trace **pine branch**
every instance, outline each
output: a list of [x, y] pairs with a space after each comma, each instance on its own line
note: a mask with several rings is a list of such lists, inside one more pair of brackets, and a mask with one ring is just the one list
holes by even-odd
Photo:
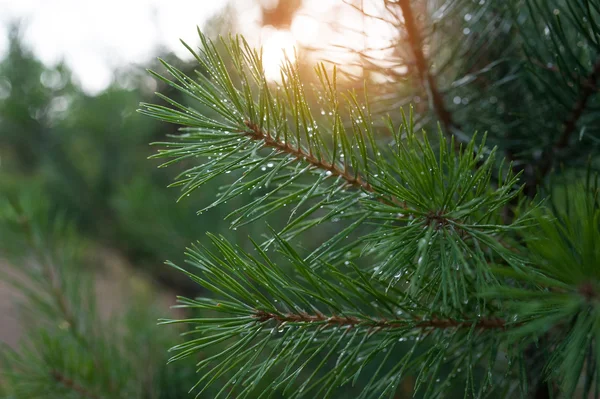
[[287, 142], [283, 142], [275, 139], [267, 132], [262, 129], [256, 124], [245, 120], [245, 125], [251, 130], [245, 134], [255, 140], [262, 140], [265, 147], [271, 147], [283, 153], [291, 155], [300, 160], [305, 161], [317, 168], [330, 173], [334, 176], [338, 176], [345, 180], [347, 184], [363, 190], [367, 192], [374, 193], [374, 189], [360, 174], [355, 173], [353, 177], [345, 164], [343, 171], [336, 163], [330, 163], [323, 159], [318, 158], [313, 154], [307, 152], [299, 146], [292, 145]]
[[[199, 360], [200, 385], [210, 385], [223, 376], [227, 379], [216, 396], [253, 397], [257, 390], [269, 395], [259, 384], [266, 380], [269, 389], [290, 397], [327, 397], [331, 390], [356, 379], [362, 369], [376, 369], [360, 397], [392, 396], [406, 370], [419, 371], [416, 386], [422, 385], [449, 363], [468, 363], [465, 396], [486, 396], [488, 386], [498, 382], [492, 372], [499, 351], [507, 351], [509, 370], [513, 364], [512, 344], [522, 349], [532, 342], [541, 343], [542, 363], [539, 368], [526, 364], [527, 353], [514, 356], [521, 367], [521, 384], [555, 376], [542, 373], [558, 370], [567, 396], [575, 392], [583, 366], [596, 361], [592, 352], [600, 340], [597, 309], [598, 253], [594, 231], [600, 216], [592, 214], [593, 226], [572, 229], [565, 222], [553, 233], [546, 225], [558, 226], [550, 217], [540, 221], [537, 237], [551, 238], [550, 242], [540, 240], [539, 264], [512, 251], [498, 236], [532, 225], [519, 220], [501, 225], [497, 213], [518, 196], [513, 168], [493, 186], [491, 172], [494, 150], [484, 162], [483, 145], [477, 150], [472, 140], [464, 149], [454, 139], [449, 145], [442, 135], [435, 152], [427, 139], [415, 138], [412, 121], [396, 131], [390, 119], [394, 142], [386, 147], [376, 145], [368, 109], [350, 104], [351, 132], [345, 132], [334, 83], [322, 74], [330, 118], [314, 119], [295, 66], [286, 65], [277, 92], [263, 78], [260, 52], [250, 52], [242, 38], [223, 43], [235, 63], [229, 70], [213, 45], [202, 38], [204, 49], [197, 58], [208, 73], [196, 81], [166, 65], [176, 81], [173, 85], [213, 111], [210, 115], [165, 98], [175, 109], [145, 104], [143, 112], [163, 120], [186, 126], [182, 144], [167, 143], [170, 149], [161, 154], [183, 160], [205, 156], [209, 159], [183, 173], [184, 194], [221, 174], [239, 170], [241, 177], [226, 188], [216, 203], [247, 192], [261, 196], [236, 213], [253, 221], [292, 203], [309, 208], [300, 218], [291, 218], [284, 230], [316, 226], [327, 220], [321, 214], [354, 217], [351, 226], [342, 228], [308, 255], [296, 253], [286, 239], [273, 231], [272, 247], [278, 252], [277, 259], [266, 253], [266, 246], [256, 244], [251, 254], [219, 237], [211, 237], [217, 252], [191, 248], [189, 263], [199, 272], [186, 274], [219, 298], [180, 299], [181, 306], [196, 309], [201, 317], [175, 321], [195, 324], [192, 338], [173, 348], [177, 353], [172, 360], [194, 355], [217, 344], [229, 342], [228, 348]], [[418, 21], [409, 0], [385, 1], [385, 5], [399, 5], [419, 76], [446, 136], [462, 129], [456, 121], [463, 113], [450, 114], [436, 80], [450, 63], [433, 69]], [[600, 74], [600, 58], [583, 85], [555, 143], [544, 151], [533, 191], [550, 171], [560, 151], [567, 147], [582, 119]], [[424, 331], [431, 346], [415, 359], [410, 355], [386, 363], [395, 344]], [[482, 365], [482, 353], [491, 353], [486, 378], [476, 393], [473, 368]], [[428, 388], [426, 394], [443, 395], [444, 387]], [[314, 179], [310, 184], [293, 182], [307, 175]], [[573, 95], [569, 89], [562, 105], [568, 107]], [[373, 228], [367, 234], [356, 228], [362, 224]], [[466, 84], [475, 76], [465, 76], [455, 83]], [[300, 377], [305, 381], [298, 389], [292, 383]], [[354, 262], [360, 257], [371, 257], [368, 262]], [[452, 13], [461, 14], [456, 0]], [[250, 84], [246, 72], [254, 76], [254, 84]], [[591, 380], [600, 381], [595, 369]], [[386, 376], [379, 372], [390, 365]], [[506, 265], [494, 270], [503, 259]], [[587, 360], [583, 348], [590, 348]]]
[[362, 319], [352, 316], [326, 315], [320, 313], [312, 315], [305, 313], [290, 313], [280, 314], [261, 310], [257, 310], [254, 317], [261, 322], [272, 320], [277, 322], [278, 325], [289, 322], [294, 323], [312, 323], [319, 322], [327, 326], [366, 327], [377, 329], [411, 328], [424, 329], [473, 328], [484, 330], [495, 329], [506, 330], [509, 326], [506, 321], [500, 318], [479, 318], [476, 320], [459, 320], [448, 318], [441, 318], [433, 317], [429, 319], [415, 319], [411, 320], [403, 319]]
[[[199, 335], [173, 348], [177, 352], [170, 361], [174, 361], [193, 355], [203, 348], [225, 341], [233, 342], [226, 351], [209, 356], [197, 364], [202, 375], [199, 384], [205, 386], [212, 384], [233, 367], [237, 370], [226, 385], [239, 392], [239, 397], [251, 397], [255, 386], [246, 383], [266, 376], [267, 371], [273, 371], [271, 390], [302, 377], [303, 385], [318, 391], [323, 385], [319, 383], [327, 380], [330, 387], [340, 386], [337, 378], [352, 378], [352, 374], [344, 375], [343, 370], [359, 373], [373, 361], [380, 365], [386, 362], [381, 357], [397, 343], [409, 341], [416, 346], [426, 336], [436, 350], [412, 357], [412, 352], [393, 364], [389, 380], [375, 373], [372, 378], [377, 382], [377, 392], [383, 392], [404, 374], [394, 368], [422, 370], [424, 380], [429, 371], [437, 375], [436, 369], [461, 347], [485, 345], [497, 338], [495, 333], [521, 327], [520, 323], [507, 321], [495, 315], [498, 310], [482, 303], [463, 311], [455, 308], [446, 313], [438, 311], [439, 307], [428, 300], [421, 301], [407, 292], [403, 284], [390, 283], [384, 279], [369, 278], [370, 271], [362, 271], [342, 256], [329, 265], [323, 258], [303, 258], [285, 241], [276, 235], [275, 249], [289, 264], [275, 263], [255, 244], [256, 253], [251, 254], [219, 237], [209, 236], [218, 252], [198, 247], [187, 250], [192, 271], [181, 270], [194, 280], [216, 294], [217, 298], [179, 299], [180, 307], [195, 309], [200, 315], [209, 313], [216, 316], [163, 321], [163, 323], [192, 323]], [[297, 372], [312, 364], [324, 374], [317, 379], [315, 374], [303, 377]], [[462, 359], [457, 367], [472, 367], [479, 362]], [[378, 397], [366, 386], [359, 397]], [[451, 265], [440, 264], [437, 269], [454, 270]], [[490, 317], [472, 316], [475, 312], [492, 315]], [[490, 367], [495, 363], [495, 358], [490, 361]]]
[[[64, 289], [57, 275], [55, 266], [51, 256], [38, 245], [35, 241], [33, 227], [27, 215], [23, 214], [18, 220], [28, 242], [29, 246], [37, 259], [45, 280], [49, 285], [49, 291], [59, 311], [64, 319], [68, 324], [69, 329], [73, 334], [77, 341], [87, 348], [88, 343], [79, 331], [79, 324], [67, 297], [65, 296]], [[14, 204], [15, 207], [19, 212], [18, 205]]]
[[[40, 221], [33, 218], [31, 209], [25, 209], [20, 202], [15, 202], [10, 205], [15, 212], [18, 229], [23, 240], [27, 242], [29, 249], [41, 272], [42, 280], [38, 282], [40, 291], [48, 293], [49, 299], [45, 298], [41, 301], [52, 301], [50, 307], [54, 307], [58, 314], [66, 323], [67, 331], [84, 352], [88, 353], [96, 370], [100, 373], [105, 369], [93, 341], [88, 333], [89, 328], [85, 329], [84, 321], [77, 312], [77, 307], [73, 304], [78, 301], [86, 301], [85, 297], [70, 298], [67, 294], [73, 286], [65, 282], [64, 278], [66, 273], [77, 273], [72, 269], [68, 269], [68, 263], [70, 259], [64, 256], [59, 259], [63, 262], [61, 270], [56, 265], [56, 261], [59, 257], [54, 251], [58, 248], [52, 247], [60, 245], [52, 239], [58, 238], [65, 239], [59, 234], [68, 231], [63, 224], [63, 220], [58, 217], [51, 221], [52, 233], [45, 231], [40, 235]], [[63, 384], [77, 390], [78, 386], [68, 379], [60, 378]], [[73, 284], [83, 284], [79, 274], [66, 276], [73, 278]], [[114, 393], [116, 389], [112, 381], [107, 381], [107, 392]], [[57, 376], [62, 376], [57, 371]]]
[[[366, 248], [378, 259], [379, 278], [395, 281], [405, 274], [412, 276], [411, 292], [436, 296], [427, 286], [443, 285], [441, 300], [450, 307], [461, 307], [475, 285], [493, 281], [482, 255], [476, 248], [482, 245], [506, 259], [516, 257], [496, 241], [498, 232], [520, 227], [521, 220], [508, 227], [487, 223], [497, 209], [519, 193], [514, 188], [518, 177], [509, 174], [498, 180], [498, 188], [490, 190], [495, 150], [483, 157], [485, 141], [476, 146], [475, 136], [457, 153], [457, 142], [440, 134], [439, 149], [434, 150], [426, 136], [415, 136], [413, 114], [401, 113], [401, 123], [397, 128], [390, 117], [386, 123], [394, 139], [392, 144], [380, 145], [376, 139], [368, 102], [362, 104], [349, 92], [347, 106], [352, 126], [350, 133], [345, 130], [336, 89], [335, 70], [331, 79], [322, 67], [316, 71], [331, 110], [327, 123], [318, 123], [313, 117], [297, 73], [297, 66], [289, 63], [284, 68], [282, 84], [276, 91], [260, 75], [255, 77], [256, 87], [246, 84], [236, 88], [211, 42], [201, 35], [205, 50], [197, 58], [206, 69], [216, 71], [214, 81], [202, 76], [198, 84], [169, 65], [164, 64], [177, 81], [168, 83], [219, 112], [223, 120], [211, 119], [194, 109], [169, 100], [173, 108], [143, 103], [141, 112], [156, 118], [186, 126], [179, 143], [163, 143], [169, 149], [161, 150], [157, 156], [175, 158], [163, 165], [192, 158], [209, 156], [207, 160], [183, 172], [177, 185], [183, 185], [183, 196], [222, 174], [240, 170], [242, 174], [220, 194], [210, 208], [247, 192], [260, 194], [247, 204], [232, 212], [234, 228], [264, 217], [287, 205], [294, 205], [288, 224], [281, 232], [287, 240], [327, 221], [351, 220], [351, 224], [320, 245], [306, 259], [337, 262], [343, 254], [357, 253]], [[235, 58], [253, 60], [250, 50], [241, 47], [241, 40], [229, 41], [228, 53]], [[422, 261], [415, 268], [404, 260], [439, 255], [438, 251], [444, 252], [444, 266]], [[234, 69], [242, 82], [246, 81], [245, 70], [262, 71], [262, 66], [259, 58], [248, 65], [241, 63]], [[345, 241], [351, 234], [367, 224], [380, 227], [354, 242]], [[476, 261], [472, 263], [462, 256], [466, 250]], [[422, 242], [439, 243], [431, 250]], [[304, 175], [312, 177], [314, 181], [298, 180]], [[450, 236], [458, 240], [451, 246], [447, 240]], [[296, 212], [303, 204], [306, 211]], [[427, 276], [427, 282], [417, 276]], [[399, 220], [407, 225], [398, 226]]]
[[[186, 126], [180, 138], [183, 143], [161, 143], [171, 148], [159, 151], [157, 156], [175, 158], [164, 165], [194, 157], [209, 156], [208, 160], [183, 172], [175, 184], [184, 186], [182, 197], [221, 174], [241, 170], [243, 174], [224, 191], [210, 207], [223, 203], [243, 193], [255, 193], [262, 187], [268, 191], [232, 214], [234, 228], [263, 217], [286, 205], [297, 203], [292, 213], [286, 231], [287, 240], [311, 227], [329, 220], [349, 217], [348, 209], [361, 209], [370, 199], [387, 206], [373, 209], [381, 213], [378, 217], [393, 213], [395, 220], [409, 214], [415, 217], [424, 216], [426, 224], [456, 220], [465, 221], [470, 211], [463, 209], [454, 217], [452, 211], [471, 201], [482, 206], [494, 202], [487, 192], [493, 151], [484, 160], [484, 146], [475, 148], [473, 141], [464, 146], [456, 159], [450, 154], [462, 146], [455, 140], [444, 140], [443, 145], [452, 147], [449, 153], [444, 149], [444, 159], [438, 159], [432, 148], [422, 146], [419, 139], [405, 139], [414, 136], [412, 112], [408, 118], [404, 113], [398, 130], [390, 118], [387, 123], [396, 145], [378, 145], [372, 124], [368, 101], [361, 103], [349, 92], [345, 104], [339, 104], [335, 71], [331, 78], [322, 66], [316, 69], [323, 94], [331, 109], [327, 123], [314, 119], [295, 65], [289, 62], [284, 66], [282, 84], [276, 90], [263, 79], [261, 58], [250, 50], [242, 39], [231, 40], [224, 45], [230, 56], [237, 61], [233, 72], [226, 70], [219, 53], [211, 42], [201, 34], [204, 50], [199, 54], [193, 53], [205, 70], [212, 71], [212, 80], [200, 74], [198, 83], [166, 63], [165, 67], [175, 77], [176, 82], [154, 75], [219, 113], [223, 120], [208, 118], [199, 111], [163, 97], [173, 108], [142, 103], [141, 112], [156, 118]], [[316, 178], [312, 184], [297, 181], [302, 163], [307, 164], [306, 172]], [[346, 105], [353, 129], [347, 133], [342, 122], [341, 105]], [[236, 80], [248, 82], [247, 70], [253, 71], [254, 86], [246, 82], [238, 89], [229, 75], [239, 75]], [[308, 219], [312, 214], [323, 208], [327, 209], [326, 218]], [[464, 184], [448, 185], [453, 176], [465, 177]], [[509, 194], [504, 185], [494, 196], [498, 199]], [[311, 208], [304, 213], [296, 212], [300, 206], [310, 204]], [[265, 148], [274, 150], [269, 154], [258, 151]], [[358, 193], [345, 189], [349, 186], [358, 189]], [[483, 197], [476, 201], [472, 194]]]
[[85, 398], [94, 399], [100, 399], [100, 397], [93, 393], [89, 391], [71, 379], [65, 376], [57, 370], [52, 370], [50, 373], [54, 380], [62, 385], [66, 388], [75, 392]]
[[[518, 194], [517, 177], [509, 173], [492, 188], [495, 148], [484, 158], [485, 140], [479, 145], [473, 137], [464, 147], [440, 133], [433, 147], [426, 135], [416, 137], [412, 114], [402, 114], [398, 128], [390, 116], [385, 122], [394, 140], [387, 145], [378, 144], [368, 102], [360, 103], [351, 92], [340, 105], [334, 72], [331, 79], [322, 67], [317, 69], [328, 117], [314, 119], [295, 64], [284, 65], [282, 83], [275, 88], [264, 80], [260, 53], [250, 50], [241, 38], [222, 43], [235, 62], [231, 72], [212, 43], [201, 35], [203, 50], [196, 57], [210, 76], [199, 75], [198, 82], [165, 63], [175, 82], [161, 78], [215, 112], [217, 118], [164, 97], [171, 107], [143, 104], [141, 112], [162, 120], [185, 126], [179, 143], [167, 143], [159, 155], [173, 158], [163, 165], [198, 157], [207, 158], [179, 175], [184, 195], [222, 174], [240, 170], [239, 177], [219, 194], [213, 206], [244, 193], [256, 194], [255, 198], [237, 210], [234, 225], [244, 218], [254, 221], [286, 205], [296, 204], [292, 216], [302, 204], [308, 209], [290, 220], [280, 234], [272, 230], [272, 239], [263, 245], [255, 244], [253, 255], [219, 237], [210, 236], [218, 254], [204, 248], [190, 248], [188, 262], [200, 273], [184, 272], [219, 298], [180, 299], [181, 306], [221, 316], [166, 321], [192, 323], [200, 336], [174, 347], [173, 362], [222, 341], [236, 342], [226, 351], [203, 360], [197, 365], [204, 375], [199, 382], [207, 387], [233, 367], [238, 370], [222, 390], [237, 384], [244, 397], [255, 388], [240, 381], [261, 380], [271, 368], [304, 359], [319, 359], [318, 370], [328, 359], [360, 369], [390, 346], [425, 330], [441, 353], [448, 351], [448, 335], [459, 348], [495, 338], [495, 333], [518, 325], [492, 316], [505, 314], [476, 296], [482, 288], [499, 284], [490, 267], [490, 260], [522, 265], [524, 261], [497, 239], [499, 234], [527, 226], [526, 217], [508, 226], [496, 224], [495, 213]], [[287, 240], [334, 217], [352, 221], [308, 254], [297, 254]], [[444, 105], [421, 48], [419, 54], [423, 83], [432, 82], [438, 109]], [[295, 380], [299, 373], [287, 364], [272, 387]], [[326, 370], [323, 377], [333, 388], [342, 384], [335, 368]], [[283, 268], [265, 252], [272, 247], [290, 263]], [[383, 391], [391, 388], [395, 380], [373, 376]], [[354, 262], [360, 257], [374, 257], [368, 269], [360, 269]], [[353, 339], [369, 341], [366, 347], [352, 347]], [[435, 369], [443, 362], [442, 357], [427, 360]], [[407, 360], [393, 367], [417, 367]], [[348, 116], [352, 129], [347, 131], [342, 119]], [[470, 331], [491, 332], [471, 336]], [[316, 391], [324, 386], [313, 381]], [[445, 124], [453, 123], [448, 112]], [[412, 33], [419, 33], [413, 20]], [[492, 315], [484, 318], [463, 315]], [[372, 338], [372, 332], [386, 330]], [[418, 48], [424, 45], [417, 35]], [[314, 374], [303, 385], [309, 384]]]
[[[404, 19], [404, 23], [408, 36], [409, 42], [414, 54], [416, 67], [421, 81], [432, 100], [434, 110], [443, 127], [444, 133], [451, 137], [455, 131], [460, 130], [460, 126], [454, 121], [452, 115], [446, 106], [443, 97], [437, 86], [437, 82], [431, 70], [428, 62], [423, 50], [423, 41], [410, 2], [412, 0], [401, 0], [398, 4], [402, 11]], [[460, 145], [459, 141], [455, 141], [455, 151], [460, 151]]]
[[580, 94], [572, 109], [564, 123], [561, 134], [553, 145], [542, 153], [541, 160], [537, 174], [528, 185], [527, 194], [531, 197], [535, 195], [539, 186], [550, 171], [555, 162], [557, 155], [568, 146], [570, 139], [576, 131], [578, 123], [585, 111], [587, 104], [590, 99], [597, 91], [596, 83], [600, 77], [600, 56], [596, 61], [588, 77], [581, 82], [580, 90]]

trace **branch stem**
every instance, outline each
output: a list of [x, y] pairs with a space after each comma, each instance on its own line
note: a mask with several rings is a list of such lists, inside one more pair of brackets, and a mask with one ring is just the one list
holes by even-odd
[[[433, 108], [443, 128], [444, 132], [447, 136], [451, 136], [457, 130], [461, 129], [453, 119], [452, 115], [446, 106], [442, 95], [438, 88], [435, 77], [431, 72], [429, 64], [423, 50], [423, 41], [409, 0], [401, 0], [398, 4], [402, 12], [405, 28], [408, 36], [408, 40], [415, 58], [415, 64], [422, 84], [427, 91], [433, 105]], [[455, 150], [460, 152], [460, 144], [458, 140], [455, 141]]]
[[100, 397], [93, 393], [87, 390], [83, 387], [75, 382], [71, 379], [65, 376], [57, 370], [52, 370], [51, 375], [54, 380], [61, 384], [65, 387], [77, 393], [83, 397], [91, 399], [100, 399]]
[[318, 168], [329, 172], [333, 175], [343, 178], [349, 185], [363, 190], [367, 192], [374, 193], [374, 188], [357, 173], [353, 176], [348, 170], [343, 170], [337, 165], [318, 158], [314, 155], [305, 151], [299, 146], [296, 147], [275, 139], [253, 122], [245, 121], [245, 125], [251, 130], [245, 134], [256, 140], [260, 140], [264, 141], [264, 146], [274, 148], [284, 153], [290, 154], [299, 160], [303, 160]]
[[435, 317], [428, 319], [361, 319], [354, 316], [325, 315], [320, 313], [312, 315], [305, 313], [291, 313], [281, 314], [259, 310], [255, 312], [255, 318], [262, 322], [271, 320], [275, 321], [279, 324], [286, 323], [299, 322], [312, 323], [317, 322], [326, 324], [332, 326], [346, 326], [353, 327], [362, 326], [379, 329], [390, 329], [406, 327], [411, 327], [422, 330], [427, 329], [470, 328], [475, 324], [478, 329], [485, 330], [499, 329], [504, 330], [509, 327], [508, 323], [503, 319], [499, 318], [479, 318], [475, 320], [467, 320], [443, 319]]

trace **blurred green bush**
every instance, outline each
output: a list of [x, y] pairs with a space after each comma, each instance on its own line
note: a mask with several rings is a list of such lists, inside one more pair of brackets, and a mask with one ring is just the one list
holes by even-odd
[[[212, 231], [228, 234], [228, 227], [222, 221], [225, 209], [198, 217], [195, 213], [215, 197], [213, 190], [207, 195], [182, 200], [179, 206], [172, 206], [179, 194], [176, 189], [164, 190], [179, 170], [158, 169], [159, 162], [146, 159], [155, 151], [147, 144], [169, 135], [168, 127], [136, 113], [139, 102], [154, 99], [154, 91], [169, 92], [168, 88], [160, 87], [148, 76], [145, 67], [159, 69], [158, 65], [139, 66], [117, 72], [111, 86], [96, 95], [85, 94], [74, 80], [70, 70], [63, 64], [53, 67], [44, 66], [23, 43], [18, 25], [14, 25], [9, 32], [9, 50], [0, 63], [0, 192], [7, 197], [17, 197], [24, 187], [35, 186], [48, 200], [74, 220], [81, 233], [118, 249], [129, 256], [135, 264], [150, 268], [160, 280], [179, 285], [189, 282], [161, 265], [165, 259], [178, 260], [189, 243], [200, 238], [210, 225]], [[186, 71], [195, 69], [169, 53], [161, 56]], [[214, 181], [211, 187], [215, 190], [225, 182]]]
[[[165, 189], [188, 165], [184, 162], [166, 169], [158, 168], [160, 161], [147, 159], [156, 151], [148, 143], [168, 140], [167, 136], [176, 132], [177, 127], [155, 121], [136, 112], [139, 102], [161, 102], [154, 93], [159, 92], [183, 104], [192, 101], [166, 84], [151, 77], [145, 69], [164, 73], [162, 64], [157, 61], [116, 71], [111, 85], [100, 93], [90, 94], [83, 91], [66, 65], [46, 66], [28, 49], [21, 37], [19, 24], [10, 27], [8, 51], [0, 62], [0, 193], [2, 197], [17, 198], [25, 186], [33, 186], [73, 221], [81, 233], [128, 256], [132, 264], [150, 272], [155, 279], [178, 288], [180, 293], [189, 294], [198, 287], [182, 275], [162, 266], [166, 259], [181, 263], [186, 245], [203, 238], [205, 231], [221, 234], [238, 243], [248, 243], [248, 234], [258, 238], [267, 227], [263, 222], [232, 230], [224, 217], [248, 201], [240, 198], [201, 215], [196, 213], [215, 200], [215, 192], [230, 183], [233, 176], [220, 177], [210, 182], [202, 193], [181, 199], [177, 206], [172, 206], [180, 194], [177, 188]], [[213, 36], [234, 30], [235, 23], [225, 12], [208, 23], [206, 28]], [[157, 55], [190, 76], [198, 67], [197, 61], [185, 62], [170, 53]], [[334, 232], [326, 229], [319, 234], [306, 237], [306, 247], [325, 240]], [[275, 227], [285, 223], [288, 216], [273, 214], [267, 222]], [[300, 62], [301, 73], [309, 77], [312, 62]], [[194, 107], [201, 112], [210, 113], [195, 102]], [[316, 107], [320, 107], [318, 98], [310, 97]]]

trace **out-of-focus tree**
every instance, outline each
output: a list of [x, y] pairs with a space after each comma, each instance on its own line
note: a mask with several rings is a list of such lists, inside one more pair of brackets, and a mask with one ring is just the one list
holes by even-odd
[[[133, 66], [116, 72], [115, 79], [107, 89], [97, 94], [86, 94], [73, 80], [70, 70], [63, 63], [53, 67], [42, 64], [27, 47], [20, 33], [23, 29], [15, 23], [9, 31], [9, 51], [0, 64], [0, 178], [0, 188], [4, 195], [15, 198], [24, 186], [35, 186], [60, 209], [66, 212], [82, 233], [120, 250], [131, 258], [137, 266], [150, 267], [159, 279], [171, 284], [190, 286], [188, 282], [158, 266], [167, 258], [178, 258], [182, 249], [205, 231], [213, 215], [208, 215], [199, 223], [183, 223], [196, 217], [196, 211], [208, 205], [209, 198], [181, 199], [179, 210], [165, 207], [177, 198], [177, 192], [163, 189], [178, 171], [148, 168], [147, 158], [153, 151], [147, 144], [163, 136], [164, 132], [157, 123], [142, 117], [135, 111], [139, 102], [152, 96], [156, 89], [186, 101], [177, 91], [148, 79], [145, 67], [161, 70], [157, 61], [145, 66]], [[160, 57], [191, 74], [196, 67], [166, 52]], [[224, 15], [216, 17], [210, 25], [213, 30], [233, 21]], [[132, 220], [144, 220], [145, 227], [140, 230]], [[173, 228], [181, 223], [188, 227], [183, 230]], [[228, 228], [223, 224], [224, 234]]]
[[272, 26], [278, 29], [285, 29], [290, 27], [294, 16], [302, 4], [302, 0], [290, 0], [286, 1], [280, 0], [263, 0], [259, 2], [261, 6], [262, 22], [263, 26]]
[[7, 55], [0, 63], [0, 142], [2, 146], [3, 168], [8, 168], [12, 171], [20, 171], [24, 173], [31, 173], [39, 168], [42, 163], [50, 159], [57, 162], [62, 150], [60, 146], [60, 129], [55, 125], [65, 114], [70, 104], [78, 93], [77, 89], [71, 82], [71, 73], [62, 63], [54, 68], [47, 68], [24, 46], [20, 37], [20, 26], [15, 24], [10, 27], [8, 34], [9, 43]]

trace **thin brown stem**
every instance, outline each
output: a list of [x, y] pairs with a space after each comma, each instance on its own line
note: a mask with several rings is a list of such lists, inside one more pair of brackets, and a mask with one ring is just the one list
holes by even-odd
[[[409, 0], [401, 0], [398, 4], [402, 12], [404, 19], [404, 25], [408, 36], [408, 40], [415, 58], [415, 64], [422, 84], [427, 91], [431, 99], [435, 113], [441, 124], [446, 135], [451, 136], [453, 132], [461, 129], [453, 119], [452, 115], [446, 106], [442, 95], [438, 88], [435, 77], [431, 72], [429, 64], [423, 50], [423, 40], [418, 26]], [[458, 139], [455, 143], [455, 150], [459, 152], [460, 146]]]
[[273, 148], [293, 156], [300, 160], [305, 161], [318, 168], [329, 172], [333, 175], [343, 178], [349, 185], [363, 190], [367, 192], [374, 193], [374, 188], [357, 173], [353, 175], [346, 170], [343, 170], [337, 165], [318, 158], [314, 155], [305, 151], [299, 146], [296, 147], [282, 141], [278, 141], [256, 124], [249, 121], [244, 121], [245, 125], [251, 130], [245, 134], [256, 140], [262, 140], [265, 146]]
[[429, 319], [362, 319], [352, 316], [326, 315], [319, 313], [313, 315], [306, 313], [292, 313], [280, 314], [258, 310], [255, 314], [255, 318], [262, 322], [272, 320], [278, 324], [299, 322], [312, 323], [322, 323], [331, 326], [343, 326], [354, 327], [361, 326], [378, 329], [390, 329], [406, 327], [424, 330], [429, 329], [470, 328], [475, 324], [478, 329], [488, 330], [495, 329], [499, 329], [503, 330], [509, 328], [508, 322], [500, 318], [479, 318], [475, 320], [459, 320], [433, 317]]
[[[256, 124], [250, 121], [244, 121], [245, 125], [251, 130], [245, 134], [253, 139], [263, 141], [266, 147], [274, 148], [282, 152], [293, 156], [299, 160], [305, 161], [318, 168], [330, 172], [332, 176], [338, 176], [345, 180], [347, 185], [371, 193], [375, 193], [374, 189], [369, 182], [364, 179], [357, 171], [353, 175], [346, 167], [342, 168], [334, 163], [329, 163], [328, 161], [318, 158], [313, 154], [302, 149], [300, 145], [294, 146], [282, 141], [279, 141], [274, 138], [266, 131], [262, 129]], [[392, 205], [400, 207], [405, 211], [409, 210], [405, 201], [401, 201], [394, 197], [386, 199], [382, 197], [378, 197], [378, 201], [387, 205]]]
[[61, 384], [65, 387], [77, 393], [83, 397], [91, 399], [100, 399], [99, 396], [91, 392], [56, 370], [52, 370], [50, 374], [55, 381]]
[[592, 282], [584, 282], [579, 286], [578, 291], [581, 296], [588, 302], [596, 301], [599, 297], [596, 287]]
[[[353, 173], [346, 168], [316, 157], [312, 152], [307, 152], [299, 145], [295, 146], [283, 141], [280, 141], [272, 137], [272, 135], [253, 122], [247, 120], [243, 122], [250, 130], [244, 132], [246, 136], [250, 137], [254, 140], [258, 140], [263, 142], [265, 147], [273, 148], [283, 153], [291, 155], [300, 161], [305, 161], [317, 168], [330, 172], [332, 176], [338, 176], [345, 180], [347, 185], [371, 193], [375, 194], [375, 190], [371, 184], [357, 172]], [[455, 227], [462, 231], [455, 221], [447, 218], [442, 212], [431, 212], [427, 217], [428, 225], [433, 222], [444, 225], [454, 221]], [[400, 208], [405, 212], [411, 212], [406, 202], [394, 197], [389, 197], [385, 198], [380, 196], [376, 199], [383, 204], [395, 206]], [[507, 248], [511, 247], [498, 238], [498, 243]]]

